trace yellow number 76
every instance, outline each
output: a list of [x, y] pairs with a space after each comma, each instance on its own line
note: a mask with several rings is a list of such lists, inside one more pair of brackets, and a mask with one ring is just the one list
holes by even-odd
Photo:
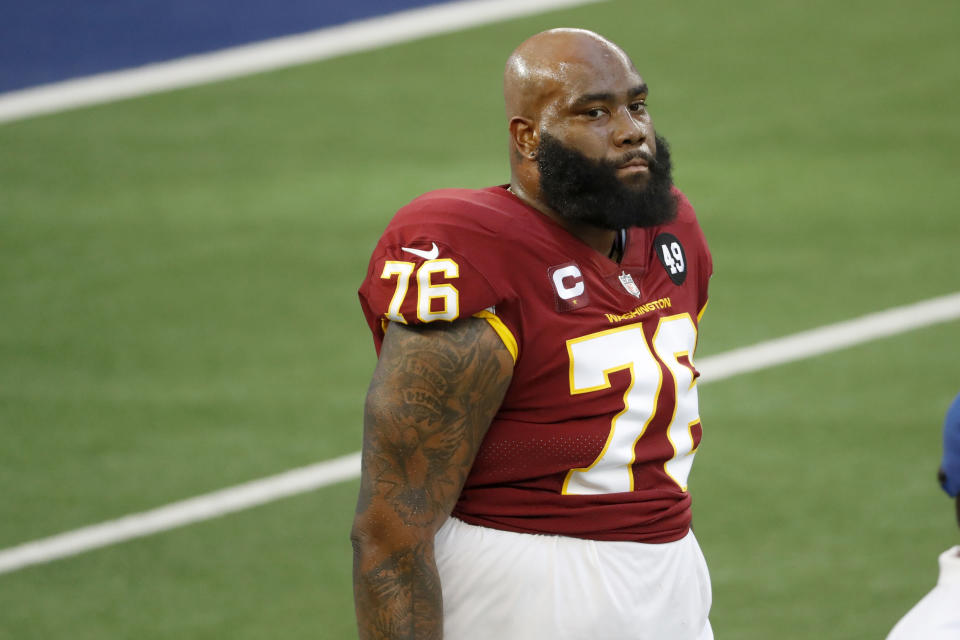
[[459, 265], [451, 259], [435, 259], [424, 261], [417, 270], [415, 263], [399, 261], [386, 261], [380, 279], [390, 279], [396, 276], [396, 287], [385, 316], [388, 320], [407, 324], [407, 320], [400, 311], [410, 288], [410, 281], [416, 269], [417, 295], [416, 311], [418, 319], [424, 323], [439, 320], [453, 321], [459, 317], [459, 292], [452, 284], [434, 284], [432, 280], [433, 274], [441, 274], [446, 280], [459, 278]]

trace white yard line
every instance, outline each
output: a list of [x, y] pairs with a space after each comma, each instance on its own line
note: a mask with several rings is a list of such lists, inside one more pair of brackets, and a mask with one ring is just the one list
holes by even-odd
[[297, 35], [293, 35], [120, 71], [104, 73], [0, 94], [0, 123], [86, 106], [203, 84], [383, 47], [417, 39], [525, 16], [597, 2], [605, 0], [461, 0], [359, 21]]
[[[210, 519], [355, 478], [360, 472], [360, 452], [348, 455], [164, 506], [159, 508], [27, 543], [0, 551], [0, 574], [74, 555], [87, 551]], [[960, 292], [909, 305], [894, 308], [698, 360], [696, 365], [702, 372], [702, 381], [706, 383], [815, 356], [927, 326], [960, 319]]]
[[351, 454], [174, 503], [155, 509], [67, 532], [0, 551], [0, 574], [37, 564], [75, 555], [86, 551], [153, 534], [250, 508], [354, 478], [360, 473], [360, 452]]
[[904, 306], [892, 308], [853, 319], [741, 348], [698, 360], [697, 365], [705, 382], [715, 381], [741, 374], [819, 355], [927, 326], [950, 321], [960, 317], [960, 292]]

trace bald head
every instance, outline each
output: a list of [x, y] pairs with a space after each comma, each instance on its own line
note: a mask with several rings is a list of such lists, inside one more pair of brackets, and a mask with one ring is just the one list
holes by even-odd
[[548, 105], [550, 98], [554, 97], [574, 80], [574, 76], [584, 73], [588, 74], [611, 66], [635, 70], [632, 61], [620, 47], [592, 31], [564, 28], [546, 31], [532, 36], [518, 46], [508, 59], [504, 75], [504, 95], [507, 119], [517, 116], [534, 119], [538, 118], [540, 111]]
[[[510, 139], [511, 190], [522, 200], [553, 218], [596, 248], [609, 245], [614, 229], [636, 225], [652, 226], [652, 221], [670, 218], [673, 201], [668, 156], [658, 166], [656, 136], [647, 106], [648, 87], [625, 52], [618, 46], [594, 32], [579, 29], [555, 29], [532, 36], [517, 47], [507, 61], [504, 76], [504, 96]], [[639, 201], [656, 194], [657, 201], [649, 206]], [[657, 213], [644, 218], [636, 213], [641, 210]]]

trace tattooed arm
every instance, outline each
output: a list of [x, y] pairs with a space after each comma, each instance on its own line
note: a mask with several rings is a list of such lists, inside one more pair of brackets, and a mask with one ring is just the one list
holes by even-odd
[[421, 327], [390, 324], [366, 400], [361, 485], [351, 539], [354, 547], [354, 595], [360, 638], [364, 640], [441, 639], [443, 616], [440, 582], [434, 559], [434, 536], [454, 506], [487, 428], [498, 410], [512, 375], [513, 358], [486, 320], [473, 318]]

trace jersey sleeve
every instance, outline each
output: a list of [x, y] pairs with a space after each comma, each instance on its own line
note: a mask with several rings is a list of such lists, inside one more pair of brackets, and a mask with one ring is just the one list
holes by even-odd
[[505, 338], [496, 320], [495, 309], [506, 293], [503, 286], [495, 288], [491, 283], [502, 279], [502, 268], [496, 245], [496, 234], [457, 212], [438, 210], [434, 207], [425, 211], [411, 205], [398, 213], [379, 241], [371, 258], [366, 276], [359, 290], [360, 302], [371, 329], [378, 352], [387, 324], [391, 322], [414, 325], [453, 321], [472, 316], [484, 317]]
[[696, 270], [697, 286], [697, 311], [698, 319], [702, 316], [706, 308], [709, 297], [708, 293], [709, 285], [713, 272], [713, 260], [712, 255], [692, 205], [684, 193], [675, 188], [678, 199], [678, 220], [688, 228], [694, 242], [698, 265]]

